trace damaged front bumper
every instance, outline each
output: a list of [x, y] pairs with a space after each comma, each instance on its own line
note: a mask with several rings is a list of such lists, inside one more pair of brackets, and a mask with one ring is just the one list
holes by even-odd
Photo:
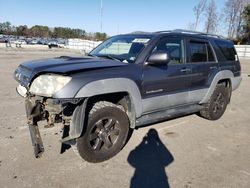
[[[27, 119], [27, 124], [29, 128], [30, 132], [31, 140], [34, 150], [35, 157], [37, 158], [41, 157], [44, 151], [44, 148], [41, 136], [39, 131], [38, 124], [39, 121], [47, 121], [49, 127], [54, 126], [54, 123], [63, 123], [63, 133], [61, 141], [62, 145], [67, 144], [71, 145], [75, 143], [75, 139], [81, 136], [84, 127], [85, 111], [88, 99], [87, 98], [81, 99], [83, 98], [75, 99], [57, 99], [49, 98], [38, 96], [32, 96], [28, 94], [25, 98], [25, 103]], [[63, 153], [62, 148], [60, 153]]]

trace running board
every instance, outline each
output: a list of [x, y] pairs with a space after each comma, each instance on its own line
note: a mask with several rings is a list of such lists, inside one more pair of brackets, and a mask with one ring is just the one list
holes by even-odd
[[136, 127], [137, 127], [154, 123], [164, 120], [172, 119], [173, 118], [190, 114], [197, 112], [199, 112], [202, 108], [202, 106], [200, 105], [194, 104], [196, 105], [189, 105], [183, 106], [176, 108], [169, 109], [155, 112], [143, 115], [139, 118], [136, 121]]

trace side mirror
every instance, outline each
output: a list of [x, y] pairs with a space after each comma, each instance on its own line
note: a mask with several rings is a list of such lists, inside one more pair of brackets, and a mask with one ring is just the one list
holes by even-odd
[[152, 65], [156, 65], [165, 64], [169, 63], [170, 59], [169, 54], [167, 52], [163, 51], [159, 51], [152, 53], [148, 59], [148, 64]]

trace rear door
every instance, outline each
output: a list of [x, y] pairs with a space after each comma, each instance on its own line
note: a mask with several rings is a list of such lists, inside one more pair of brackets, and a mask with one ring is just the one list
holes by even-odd
[[195, 102], [199, 102], [204, 96], [205, 95], [210, 82], [209, 80], [212, 76], [214, 74], [218, 71], [219, 67], [214, 51], [209, 41], [205, 39], [189, 38], [188, 42], [187, 43], [188, 55], [187, 62], [191, 67], [192, 71], [190, 75], [191, 77], [191, 82], [189, 82], [189, 86], [188, 86], [190, 90], [189, 101], [191, 103]]

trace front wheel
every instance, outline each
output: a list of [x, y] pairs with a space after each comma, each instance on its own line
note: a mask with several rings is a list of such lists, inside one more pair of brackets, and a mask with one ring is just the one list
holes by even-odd
[[126, 142], [128, 136], [129, 128], [129, 121], [127, 115], [122, 108], [112, 103], [104, 101], [96, 102], [89, 113], [87, 126], [86, 130], [82, 136], [76, 140], [76, 145], [78, 154], [86, 161], [95, 163], [104, 161], [109, 159], [117, 154], [122, 148]]
[[230, 89], [221, 84], [217, 85], [212, 95], [207, 103], [203, 105], [203, 109], [200, 111], [200, 115], [205, 118], [209, 120], [218, 120], [224, 113], [226, 109], [227, 105], [229, 101], [230, 91]]

